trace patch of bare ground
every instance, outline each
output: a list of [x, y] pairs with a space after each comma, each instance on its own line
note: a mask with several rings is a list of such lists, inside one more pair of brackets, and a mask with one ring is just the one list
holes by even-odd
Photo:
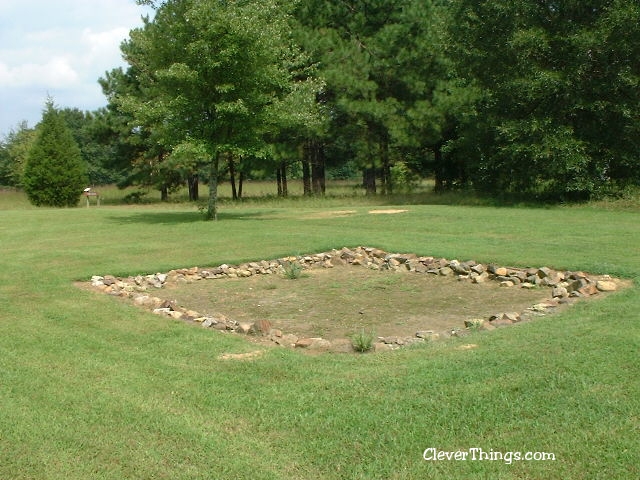
[[432, 330], [436, 332], [458, 327], [468, 318], [487, 318], [496, 313], [507, 311], [521, 311], [550, 297], [547, 288], [523, 289], [501, 287], [497, 282], [473, 283], [450, 277], [404, 271], [379, 271], [349, 266], [340, 266], [329, 269], [308, 269], [301, 278], [291, 280], [279, 275], [257, 275], [247, 278], [232, 278], [178, 285], [169, 285], [155, 292], [157, 296], [206, 315], [220, 314], [239, 322], [269, 321], [273, 327], [300, 337], [320, 337], [330, 340], [348, 337], [362, 329], [373, 331], [380, 336], [414, 336], [418, 330]]

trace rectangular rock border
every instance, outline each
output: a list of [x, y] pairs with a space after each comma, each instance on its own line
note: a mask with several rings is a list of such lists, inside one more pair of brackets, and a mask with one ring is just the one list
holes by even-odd
[[287, 264], [296, 262], [305, 269], [318, 268], [331, 268], [342, 265], [360, 266], [374, 270], [404, 270], [418, 274], [456, 277], [460, 280], [476, 283], [495, 281], [505, 288], [549, 288], [549, 300], [531, 306], [523, 312], [499, 312], [488, 318], [470, 318], [444, 332], [419, 331], [412, 337], [379, 337], [374, 346], [373, 351], [382, 351], [416, 343], [454, 336], [462, 337], [475, 330], [489, 330], [510, 325], [545, 314], [557, 306], [594, 295], [618, 290], [625, 283], [608, 275], [596, 276], [579, 271], [559, 271], [547, 267], [529, 268], [506, 267], [469, 261], [460, 261], [413, 254], [389, 253], [377, 248], [360, 246], [355, 248], [342, 248], [320, 253], [244, 263], [239, 265], [223, 265], [207, 268], [194, 267], [172, 270], [166, 273], [131, 276], [126, 278], [109, 275], [91, 277], [90, 284], [92, 288], [106, 294], [129, 299], [136, 305], [163, 316], [199, 324], [203, 327], [221, 331], [255, 336], [281, 346], [319, 351], [353, 352], [350, 341], [344, 340], [330, 341], [320, 338], [300, 338], [273, 328], [268, 320], [258, 320], [252, 323], [237, 322], [222, 314], [204, 315], [153, 295], [153, 291], [171, 284], [187, 284], [204, 280], [250, 277], [254, 275], [283, 275]]

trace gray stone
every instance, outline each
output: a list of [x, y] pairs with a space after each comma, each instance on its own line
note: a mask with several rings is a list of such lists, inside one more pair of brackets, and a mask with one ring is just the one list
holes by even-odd
[[214, 320], [210, 318], [207, 318], [203, 320], [201, 324], [203, 328], [207, 328], [211, 327], [215, 325]]
[[439, 275], [444, 276], [449, 276], [453, 275], [453, 270], [449, 267], [443, 267], [438, 270]]
[[477, 284], [478, 283], [483, 283], [489, 279], [489, 274], [485, 271], [484, 271], [479, 274], [472, 274], [472, 282]]
[[472, 265], [471, 270], [474, 272], [478, 274], [482, 274], [485, 273], [486, 269], [483, 264], [477, 264], [473, 266]]
[[252, 324], [250, 323], [244, 322], [240, 322], [237, 326], [235, 331], [238, 333], [244, 334], [248, 334], [252, 328]]
[[552, 297], [557, 298], [563, 298], [568, 296], [568, 292], [566, 288], [564, 287], [559, 286], [555, 286], [552, 290]]

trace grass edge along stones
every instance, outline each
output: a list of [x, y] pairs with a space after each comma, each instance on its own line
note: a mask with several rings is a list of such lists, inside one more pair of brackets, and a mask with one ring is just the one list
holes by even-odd
[[364, 267], [373, 270], [404, 270], [418, 274], [455, 277], [459, 280], [477, 283], [495, 281], [505, 288], [549, 288], [549, 298], [528, 308], [523, 312], [499, 312], [487, 318], [468, 318], [446, 331], [436, 332], [429, 330], [417, 331], [413, 337], [378, 337], [372, 349], [376, 351], [392, 349], [400, 346], [452, 336], [463, 336], [474, 330], [488, 330], [509, 325], [544, 314], [557, 306], [604, 292], [616, 291], [624, 282], [606, 275], [594, 276], [580, 271], [560, 271], [545, 267], [526, 268], [506, 267], [469, 261], [450, 260], [413, 254], [389, 253], [377, 248], [359, 246], [353, 249], [347, 247], [326, 252], [230, 265], [225, 264], [208, 268], [195, 267], [172, 270], [165, 273], [132, 276], [125, 278], [108, 275], [96, 275], [91, 278], [90, 287], [107, 294], [128, 299], [136, 305], [163, 316], [199, 324], [203, 327], [221, 331], [252, 335], [281, 346], [319, 351], [352, 352], [355, 348], [350, 341], [330, 341], [320, 338], [301, 338], [274, 328], [268, 320], [257, 320], [252, 323], [238, 322], [220, 313], [206, 315], [153, 295], [153, 291], [171, 284], [186, 284], [198, 281], [229, 278], [244, 278], [256, 275], [285, 275], [292, 265], [297, 265], [301, 270], [315, 268], [331, 268], [344, 265]]

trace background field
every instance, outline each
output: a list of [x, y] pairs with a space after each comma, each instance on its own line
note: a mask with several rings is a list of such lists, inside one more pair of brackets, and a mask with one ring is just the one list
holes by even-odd
[[[257, 479], [422, 478], [639, 478], [637, 455], [640, 445], [639, 321], [640, 221], [634, 204], [540, 208], [457, 205], [412, 205], [401, 215], [372, 216], [366, 212], [381, 200], [353, 199], [262, 201], [223, 205], [218, 223], [206, 223], [193, 206], [179, 204], [66, 209], [36, 209], [26, 206], [18, 193], [0, 192], [0, 479], [249, 478]], [[368, 244], [388, 250], [518, 266], [543, 266], [612, 274], [635, 280], [634, 287], [599, 301], [580, 304], [560, 315], [490, 333], [383, 354], [307, 356], [294, 351], [273, 349], [255, 361], [219, 361], [222, 353], [242, 353], [255, 348], [241, 339], [159, 318], [103, 296], [74, 288], [73, 281], [104, 273], [123, 275], [164, 271], [178, 267], [238, 262]], [[555, 462], [451, 461], [425, 462], [421, 453], [430, 446], [443, 450], [543, 451], [555, 453]], [[329, 209], [356, 210], [353, 216], [328, 218], [315, 214]], [[471, 351], [456, 348], [469, 341], [479, 346]]]

